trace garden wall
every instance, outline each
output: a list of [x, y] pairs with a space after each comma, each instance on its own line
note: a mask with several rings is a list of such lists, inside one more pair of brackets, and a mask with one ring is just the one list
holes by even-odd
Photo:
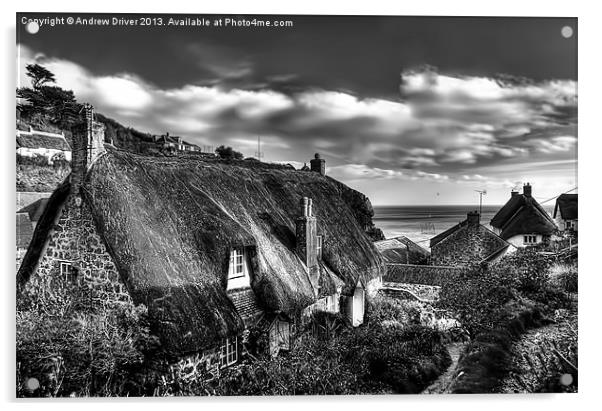
[[387, 264], [387, 272], [383, 278], [384, 282], [402, 283], [409, 284], [419, 284], [437, 286], [441, 286], [445, 281], [461, 272], [462, 268], [459, 267], [423, 265], [403, 264]]

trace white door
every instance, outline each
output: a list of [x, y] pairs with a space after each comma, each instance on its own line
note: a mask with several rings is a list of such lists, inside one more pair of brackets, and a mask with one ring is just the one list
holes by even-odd
[[353, 298], [353, 309], [352, 313], [353, 322], [353, 326], [358, 326], [363, 323], [364, 315], [364, 292], [363, 288], [357, 287], [355, 291]]

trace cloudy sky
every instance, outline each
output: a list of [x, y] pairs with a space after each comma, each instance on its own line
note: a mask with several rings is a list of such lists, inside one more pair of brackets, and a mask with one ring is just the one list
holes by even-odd
[[[55, 73], [59, 86], [73, 90], [80, 101], [90, 101], [101, 113], [142, 131], [177, 134], [198, 145], [229, 145], [249, 156], [255, 156], [257, 136], [261, 136], [264, 161], [288, 162], [300, 166], [318, 151], [327, 162], [328, 174], [367, 194], [375, 205], [414, 204], [478, 204], [477, 190], [487, 189], [486, 204], [504, 204], [511, 189], [530, 181], [537, 199], [544, 200], [577, 186], [577, 19], [539, 18], [338, 17], [318, 16], [265, 16], [261, 19], [293, 21], [291, 28], [176, 27], [120, 27], [42, 26], [37, 34], [27, 33], [18, 16], [17, 37], [21, 78], [26, 64], [37, 61]], [[204, 16], [211, 20], [225, 16]]]

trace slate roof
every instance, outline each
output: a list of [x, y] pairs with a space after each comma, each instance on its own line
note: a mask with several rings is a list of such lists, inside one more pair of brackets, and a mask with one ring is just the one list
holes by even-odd
[[430, 252], [417, 244], [405, 236], [400, 236], [393, 238], [374, 242], [374, 244], [381, 253], [387, 263], [416, 264], [422, 263], [429, 257]]
[[48, 198], [41, 198], [17, 211], [17, 213], [27, 213], [31, 222], [37, 222], [40, 218], [48, 202]]
[[71, 151], [71, 149], [65, 138], [61, 137], [57, 137], [49, 136], [35, 133], [33, 134], [19, 134], [16, 138], [17, 147], [32, 148], [38, 148], [53, 149], [65, 151]]
[[21, 248], [26, 249], [29, 245], [31, 241], [33, 234], [33, 229], [32, 224], [27, 213], [16, 213], [16, 244], [17, 248]]

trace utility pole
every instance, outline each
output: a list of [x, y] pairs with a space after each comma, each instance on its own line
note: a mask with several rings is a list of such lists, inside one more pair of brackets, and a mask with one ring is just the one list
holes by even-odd
[[474, 190], [479, 193], [480, 202], [479, 203], [479, 215], [482, 215], [482, 196], [487, 194], [487, 191], [485, 190]]
[[260, 136], [258, 136], [257, 141], [257, 151], [255, 154], [257, 159], [261, 161], [261, 160], [264, 156], [264, 154], [261, 150], [261, 145]]

